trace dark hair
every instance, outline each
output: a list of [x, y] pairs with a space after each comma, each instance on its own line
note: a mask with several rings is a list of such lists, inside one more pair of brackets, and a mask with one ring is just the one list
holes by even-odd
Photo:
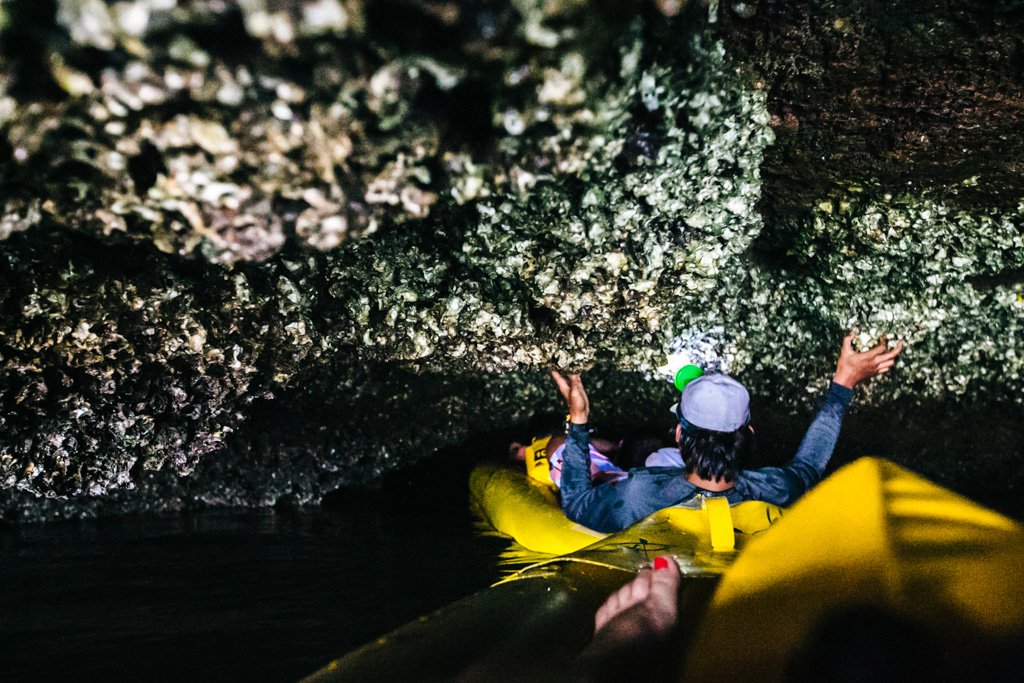
[[682, 430], [679, 447], [687, 473], [695, 473], [703, 479], [730, 482], [734, 481], [741, 470], [752, 445], [753, 435], [747, 424], [732, 432], [723, 432], [699, 428], [691, 425]]

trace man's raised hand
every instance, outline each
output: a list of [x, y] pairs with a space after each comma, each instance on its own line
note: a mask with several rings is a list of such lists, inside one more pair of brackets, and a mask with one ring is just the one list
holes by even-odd
[[887, 340], [883, 334], [877, 345], [863, 352], [858, 352], [853, 349], [852, 343], [855, 333], [850, 331], [844, 338], [833, 381], [841, 385], [852, 389], [855, 385], [877, 375], [886, 373], [893, 367], [896, 358], [902, 351], [904, 347], [903, 341], [898, 341], [894, 349], [888, 349]]
[[570, 422], [581, 424], [587, 423], [589, 419], [589, 400], [579, 374], [571, 374], [567, 377], [553, 368], [550, 373], [568, 407]]

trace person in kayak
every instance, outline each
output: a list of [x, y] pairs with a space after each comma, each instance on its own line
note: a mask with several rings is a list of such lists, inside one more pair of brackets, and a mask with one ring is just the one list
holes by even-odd
[[569, 416], [560, 486], [562, 509], [569, 519], [600, 532], [620, 531], [658, 509], [686, 502], [699, 496], [726, 496], [731, 504], [747, 500], [758, 500], [787, 507], [820, 480], [832, 454], [855, 385], [890, 370], [904, 347], [902, 340], [890, 350], [884, 337], [871, 349], [859, 353], [852, 348], [853, 332], [844, 338], [836, 369], [823, 403], [792, 460], [784, 466], [744, 470], [743, 457], [753, 441], [753, 431], [749, 424], [749, 393], [738, 381], [725, 375], [705, 375], [687, 384], [675, 409], [679, 424], [675, 430], [681, 460], [648, 458], [648, 466], [631, 470], [625, 476], [608, 482], [592, 481], [589, 458], [589, 401], [580, 376], [550, 372], [568, 406]]
[[[528, 477], [552, 485], [557, 489], [560, 485], [565, 439], [563, 434], [550, 430], [536, 437], [528, 444], [513, 441], [509, 448], [509, 457], [513, 460], [526, 463]], [[617, 462], [622, 456], [623, 440], [616, 442], [599, 437], [591, 437], [589, 445], [589, 460], [592, 480], [604, 482], [616, 480], [626, 476], [626, 472]]]

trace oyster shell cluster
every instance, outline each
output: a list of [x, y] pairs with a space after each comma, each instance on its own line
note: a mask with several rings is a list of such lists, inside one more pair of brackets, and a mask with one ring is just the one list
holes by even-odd
[[108, 509], [173, 509], [203, 504], [268, 505], [284, 500], [307, 504], [340, 484], [369, 482], [395, 466], [481, 430], [515, 422], [554, 403], [543, 372], [548, 364], [588, 371], [604, 420], [630, 421], [661, 413], [672, 388], [650, 379], [669, 352], [689, 351], [784, 405], [804, 407], [825, 384], [843, 330], [856, 326], [865, 345], [884, 334], [910, 345], [898, 371], [865, 391], [867, 402], [975, 397], [1021, 402], [1024, 329], [1024, 208], [954, 208], [941, 197], [857, 179], [796, 214], [766, 218], [760, 208], [764, 154], [775, 138], [764, 86], [745, 77], [697, 3], [657, 3], [662, 11], [623, 27], [619, 16], [581, 2], [397, 2], [423, 25], [411, 28], [356, 0], [267, 1], [61, 0], [32, 78], [52, 84], [25, 86], [30, 62], [5, 61], [0, 100], [2, 210], [0, 264], [0, 516], [32, 518], [87, 514]]

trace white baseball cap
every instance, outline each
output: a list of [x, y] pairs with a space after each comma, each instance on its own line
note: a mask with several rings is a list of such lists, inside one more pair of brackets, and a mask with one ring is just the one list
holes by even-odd
[[678, 404], [673, 406], [672, 411], [677, 416], [694, 427], [723, 432], [733, 432], [749, 422], [749, 393], [742, 384], [727, 375], [719, 374], [711, 374], [694, 379], [685, 386]]

